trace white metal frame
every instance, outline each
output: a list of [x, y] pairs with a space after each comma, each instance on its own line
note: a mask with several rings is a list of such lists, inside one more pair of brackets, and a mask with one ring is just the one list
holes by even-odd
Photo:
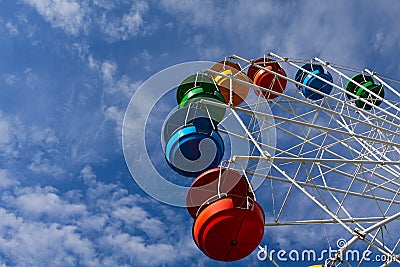
[[[297, 61], [271, 53], [266, 56], [293, 70], [301, 70], [331, 85], [336, 93], [326, 94], [317, 91], [290, 78], [258, 65], [251, 61], [236, 55], [229, 57], [245, 65], [244, 70], [250, 66], [254, 66], [288, 81], [288, 86], [299, 85], [324, 96], [323, 100], [313, 101], [306, 99], [299, 93], [295, 96], [285, 93], [280, 93], [238, 79], [233, 75], [226, 75], [210, 70], [204, 72], [229, 78], [231, 88], [234, 81], [267, 92], [279, 95], [277, 99], [269, 102], [273, 109], [273, 115], [257, 111], [257, 103], [248, 103], [255, 111], [247, 107], [232, 107], [232, 90], [228, 105], [207, 100], [199, 100], [204, 104], [226, 107], [247, 134], [242, 135], [222, 129], [220, 131], [233, 137], [247, 140], [253, 144], [256, 151], [250, 155], [233, 155], [231, 162], [249, 161], [256, 162], [269, 161], [276, 176], [271, 173], [255, 172], [248, 168], [246, 174], [263, 178], [283, 184], [288, 184], [289, 188], [276, 215], [274, 207], [274, 221], [265, 223], [265, 227], [311, 225], [340, 225], [352, 236], [344, 247], [340, 248], [334, 259], [328, 259], [331, 263], [340, 264], [343, 253], [360, 240], [389, 259], [382, 267], [395, 262], [400, 263], [399, 249], [400, 245], [399, 233], [387, 233], [385, 227], [400, 218], [400, 102], [389, 98], [382, 98], [356, 82], [351, 81], [382, 101], [381, 106], [376, 106], [369, 112], [354, 106], [354, 100], [360, 100], [371, 105], [368, 101], [346, 91], [343, 85], [352, 78], [343, 71], [349, 71], [318, 58], [300, 63], [312, 62], [321, 65], [336, 75], [336, 81], [331, 82], [323, 79], [299, 66]], [[288, 200], [293, 195], [294, 187], [311, 201], [322, 214], [320, 219], [313, 218], [302, 220], [286, 221], [282, 220], [282, 213]], [[291, 148], [281, 147], [279, 143], [276, 148], [276, 155], [270, 155], [266, 150], [270, 146], [259, 141], [257, 137], [263, 127], [276, 127], [277, 131], [294, 140]], [[379, 213], [374, 216], [353, 214], [349, 210], [349, 197], [374, 204]], [[274, 118], [275, 125], [263, 126], [258, 129], [250, 129], [240, 117], [240, 113]], [[400, 93], [374, 72], [366, 68], [364, 72], [370, 75], [395, 97], [400, 97]], [[331, 179], [332, 175], [338, 176], [343, 185]], [[394, 237], [394, 241], [389, 244], [385, 236]], [[328, 119], [324, 125], [320, 122], [321, 118]], [[288, 126], [297, 128], [299, 132], [292, 131]], [[350, 95], [355, 99], [347, 100], [346, 94]], [[270, 259], [275, 266], [279, 266], [274, 259]], [[268, 101], [259, 96], [259, 101]], [[275, 114], [274, 109], [280, 111]]]

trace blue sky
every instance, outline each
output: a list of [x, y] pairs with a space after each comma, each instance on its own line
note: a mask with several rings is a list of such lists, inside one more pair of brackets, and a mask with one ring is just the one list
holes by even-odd
[[[230, 264], [215, 262], [206, 258], [196, 247], [191, 238], [191, 220], [185, 209], [172, 207], [158, 202], [146, 195], [131, 178], [122, 153], [121, 136], [123, 116], [130, 99], [138, 87], [153, 74], [171, 65], [194, 60], [218, 61], [232, 53], [248, 58], [257, 58], [270, 51], [293, 58], [308, 59], [317, 56], [338, 64], [360, 68], [367, 67], [389, 77], [398, 78], [400, 71], [399, 59], [400, 35], [398, 28], [399, 1], [194, 1], [172, 0], [151, 1], [63, 0], [0, 0], [0, 262], [0, 266], [241, 266], [269, 266], [267, 262], [258, 261], [255, 253], [243, 260]], [[279, 236], [267, 235], [262, 243], [296, 246], [295, 239], [282, 228]], [[311, 237], [300, 227], [297, 234], [301, 241]]]

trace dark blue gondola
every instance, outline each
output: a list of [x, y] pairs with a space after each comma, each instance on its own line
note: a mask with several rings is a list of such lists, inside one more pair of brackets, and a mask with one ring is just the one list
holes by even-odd
[[[295, 75], [295, 80], [303, 84], [323, 93], [328, 94], [332, 91], [332, 85], [331, 85], [316, 77], [302, 70], [304, 69], [321, 78], [330, 82], [333, 82], [333, 79], [330, 73], [324, 70], [324, 68], [320, 65], [312, 64], [308, 63], [301, 66], [302, 69], [298, 70]], [[317, 100], [321, 99], [325, 96], [304, 87], [296, 84], [296, 86], [302, 93], [306, 98], [313, 100]]]
[[[167, 121], [167, 125], [173, 125], [164, 132], [164, 138], [166, 142], [165, 153], [167, 162], [172, 169], [184, 176], [193, 177], [197, 176], [204, 171], [208, 169], [217, 167], [221, 161], [224, 153], [224, 145], [223, 140], [216, 128], [216, 121], [211, 121], [209, 117], [202, 110], [198, 109], [194, 112], [191, 108], [184, 108], [176, 111]], [[202, 145], [204, 150], [201, 151]]]

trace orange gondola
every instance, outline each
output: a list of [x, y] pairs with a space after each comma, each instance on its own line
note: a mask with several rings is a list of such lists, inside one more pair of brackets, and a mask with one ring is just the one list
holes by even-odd
[[230, 88], [232, 88], [232, 106], [238, 106], [248, 97], [249, 87], [244, 84], [234, 80], [231, 81], [228, 77], [221, 76], [224, 75], [230, 76], [231, 75], [237, 79], [246, 82], [250, 83], [252, 82], [248, 76], [242, 71], [240, 65], [229, 61], [220, 61], [212, 66], [210, 70], [221, 73], [222, 75], [219, 75], [210, 74], [218, 85], [221, 93], [224, 97], [226, 103], [229, 104], [231, 92]]

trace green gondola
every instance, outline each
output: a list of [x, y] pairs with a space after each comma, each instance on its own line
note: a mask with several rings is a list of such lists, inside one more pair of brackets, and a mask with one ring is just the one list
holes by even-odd
[[[383, 99], [385, 94], [384, 95], [384, 90], [383, 85], [379, 84], [379, 85], [375, 84], [373, 78], [370, 76], [362, 74], [357, 74], [348, 81], [346, 85], [346, 91], [350, 93], [354, 94], [365, 100], [371, 104], [366, 103], [359, 99], [356, 99], [355, 102], [356, 106], [363, 109], [368, 110], [372, 109], [373, 106], [379, 106], [383, 101], [370, 93], [369, 90], [374, 93]], [[353, 95], [347, 94], [348, 99], [354, 99]], [[361, 87], [355, 83], [361, 84], [363, 87]], [[364, 87], [368, 89], [368, 91], [363, 88]]]

